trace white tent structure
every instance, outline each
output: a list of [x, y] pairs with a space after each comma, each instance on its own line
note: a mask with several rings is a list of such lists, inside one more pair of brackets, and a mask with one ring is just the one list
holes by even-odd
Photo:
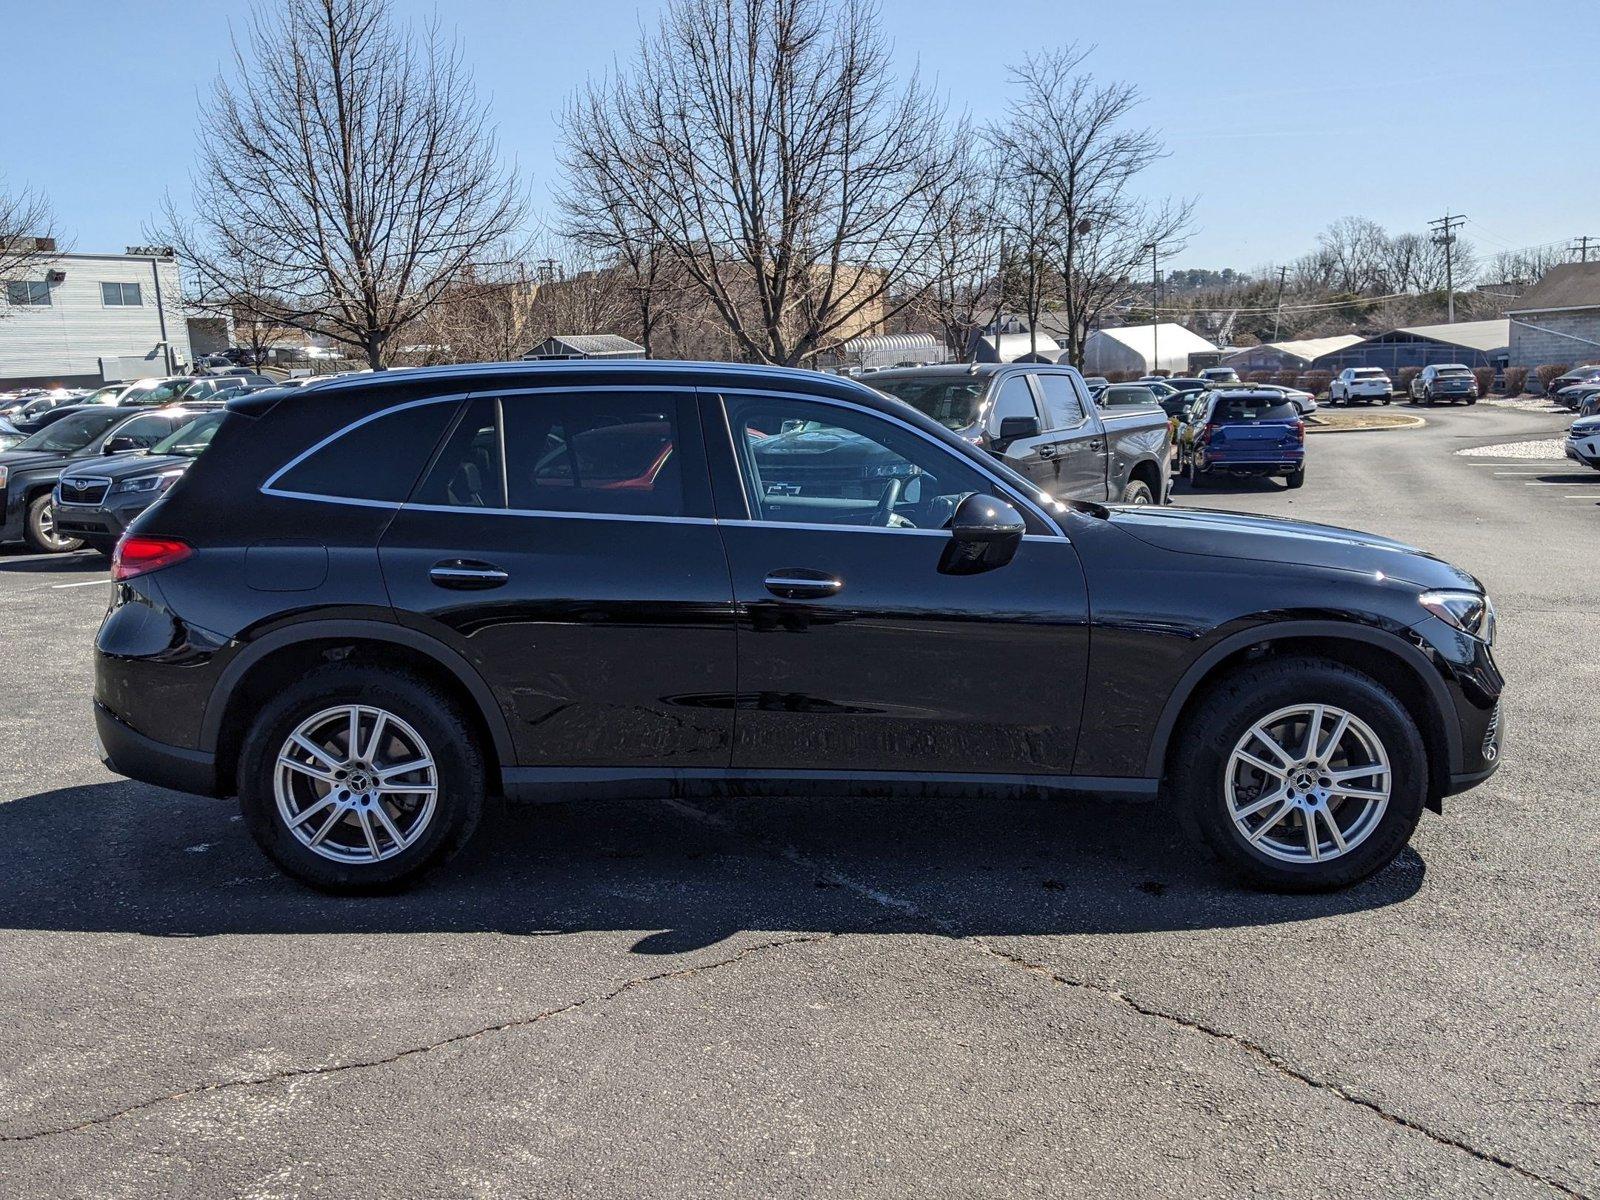
[[1085, 344], [1083, 369], [1086, 375], [1105, 375], [1111, 372], [1136, 372], [1141, 374], [1164, 369], [1180, 376], [1188, 372], [1188, 355], [1197, 352], [1217, 352], [1218, 348], [1185, 327], [1174, 323], [1164, 323], [1157, 325], [1134, 325], [1096, 331], [1090, 334]]

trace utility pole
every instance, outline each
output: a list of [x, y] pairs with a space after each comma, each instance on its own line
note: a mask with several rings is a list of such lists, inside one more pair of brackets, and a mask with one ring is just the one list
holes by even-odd
[[1450, 215], [1447, 210], [1446, 215], [1440, 219], [1429, 222], [1430, 228], [1434, 229], [1433, 243], [1444, 247], [1446, 258], [1448, 313], [1448, 323], [1455, 323], [1455, 308], [1453, 278], [1453, 251], [1454, 237], [1453, 230], [1466, 220], [1465, 215]]
[[1159, 370], [1159, 315], [1157, 311], [1159, 278], [1157, 264], [1158, 245], [1155, 241], [1144, 246], [1150, 250], [1152, 257], [1152, 280], [1151, 303], [1152, 333], [1152, 352], [1151, 375]]
[[1279, 268], [1279, 285], [1277, 291], [1276, 309], [1273, 336], [1274, 343], [1278, 340], [1284, 290], [1288, 268], [1284, 266]]
[[1576, 244], [1574, 248], [1577, 250], [1580, 256], [1580, 262], [1587, 263], [1587, 256], [1589, 244], [1593, 241], [1600, 242], [1600, 239], [1589, 236], [1582, 236], [1575, 239]]

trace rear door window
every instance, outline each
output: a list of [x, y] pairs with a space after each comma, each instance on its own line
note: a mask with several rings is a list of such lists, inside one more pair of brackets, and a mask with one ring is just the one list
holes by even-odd
[[1042, 394], [1045, 414], [1045, 429], [1073, 428], [1085, 421], [1086, 411], [1074, 387], [1072, 378], [1064, 373], [1039, 373], [1035, 378]]
[[392, 409], [355, 423], [310, 449], [269, 480], [265, 490], [309, 496], [398, 504], [407, 499], [459, 405], [455, 398], [439, 401], [423, 401]]
[[462, 508], [505, 508], [504, 473], [498, 414], [498, 402], [491, 398], [478, 398], [471, 401], [455, 425], [412, 498], [413, 503]]
[[596, 391], [513, 395], [501, 398], [509, 508], [526, 510], [663, 517], [709, 514], [709, 489], [697, 442], [687, 443], [685, 435], [697, 421], [692, 402], [677, 393]]

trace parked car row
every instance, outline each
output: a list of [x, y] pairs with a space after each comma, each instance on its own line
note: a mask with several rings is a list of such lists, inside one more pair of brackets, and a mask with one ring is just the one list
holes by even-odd
[[1546, 391], [1556, 403], [1583, 414], [1587, 405], [1590, 412], [1595, 411], [1594, 405], [1600, 394], [1600, 366], [1591, 364], [1575, 368], [1552, 380]]

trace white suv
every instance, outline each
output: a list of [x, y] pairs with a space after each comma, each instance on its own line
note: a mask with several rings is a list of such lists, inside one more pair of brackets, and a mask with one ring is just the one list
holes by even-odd
[[1330, 405], [1351, 404], [1358, 400], [1370, 404], [1377, 401], [1386, 405], [1392, 402], [1393, 390], [1391, 380], [1382, 369], [1354, 367], [1344, 369], [1332, 382], [1330, 389]]

